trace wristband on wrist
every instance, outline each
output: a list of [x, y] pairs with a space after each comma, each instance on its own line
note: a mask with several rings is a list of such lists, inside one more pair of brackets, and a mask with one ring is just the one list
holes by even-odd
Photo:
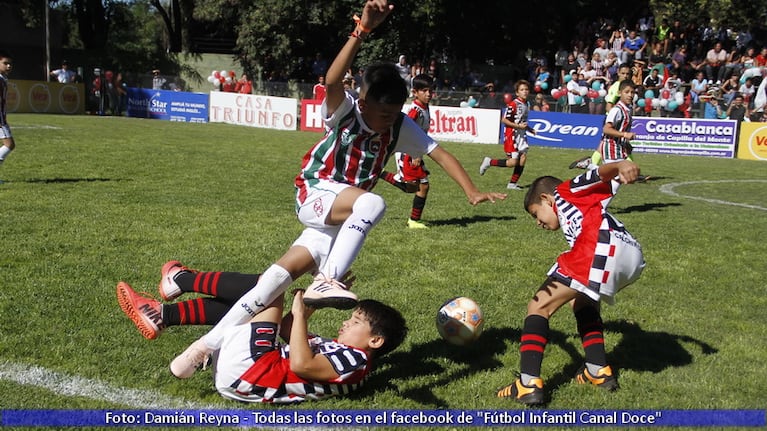
[[356, 23], [356, 27], [355, 31], [358, 31], [364, 33], [369, 33], [373, 30], [371, 29], [366, 27], [361, 23], [361, 19], [356, 13], [353, 17], [354, 22]]

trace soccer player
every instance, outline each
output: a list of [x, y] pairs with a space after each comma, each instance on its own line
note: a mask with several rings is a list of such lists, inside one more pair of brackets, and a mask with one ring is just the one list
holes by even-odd
[[527, 121], [530, 106], [527, 100], [530, 84], [525, 80], [516, 81], [515, 87], [516, 97], [507, 94], [503, 96], [507, 106], [501, 120], [504, 127], [503, 134], [504, 150], [507, 157], [503, 159], [493, 159], [489, 157], [484, 158], [479, 170], [481, 176], [492, 166], [514, 168], [513, 172], [506, 189], [519, 190], [523, 189], [517, 183], [523, 172], [529, 146], [527, 140], [527, 131], [535, 135], [536, 131], [528, 126]]
[[415, 157], [430, 156], [461, 187], [471, 205], [507, 198], [505, 194], [480, 192], [457, 159], [439, 145], [401, 111], [408, 94], [406, 84], [392, 63], [382, 63], [366, 68], [358, 100], [346, 96], [343, 80], [364, 40], [394, 10], [387, 0], [368, 0], [363, 7], [362, 16], [326, 73], [326, 95], [321, 109], [325, 120], [326, 135], [307, 152], [303, 159], [301, 170], [295, 180], [297, 217], [306, 228], [286, 253], [264, 272], [255, 286], [245, 294], [211, 331], [193, 343], [170, 363], [172, 375], [181, 378], [191, 377], [196, 369], [211, 353], [221, 347], [228, 328], [248, 321], [285, 291], [295, 279], [309, 272], [316, 272], [315, 280], [306, 290], [303, 300], [312, 309], [331, 307], [345, 309], [354, 307], [358, 298], [344, 286], [339, 277], [346, 273], [359, 252], [369, 232], [383, 217], [386, 206], [380, 195], [371, 193], [388, 158], [398, 150]]
[[[283, 315], [284, 294], [280, 294], [271, 304], [260, 311], [248, 322], [230, 327], [224, 331], [222, 345], [212, 356], [215, 386], [221, 396], [233, 400], [256, 403], [295, 403], [307, 400], [316, 400], [343, 394], [348, 394], [361, 387], [373, 367], [373, 361], [398, 347], [405, 338], [407, 331], [405, 320], [396, 309], [374, 300], [360, 300], [348, 319], [343, 322], [335, 339], [325, 338], [308, 333], [307, 321], [314, 311], [303, 304], [303, 290], [296, 290], [290, 313]], [[202, 286], [205, 293], [214, 293], [226, 302], [241, 292], [242, 281], [256, 276], [230, 273], [197, 272], [184, 267], [178, 262], [172, 261], [165, 264], [160, 289], [161, 295], [168, 298], [181, 295], [182, 289], [189, 289], [191, 284]], [[126, 282], [119, 282], [117, 288], [118, 299], [123, 310], [135, 323], [146, 321], [150, 327], [156, 322], [149, 310], [159, 303], [140, 296]], [[278, 336], [288, 343], [280, 343]]]
[[[403, 152], [398, 152], [394, 154], [398, 173], [394, 174], [385, 171], [381, 173], [381, 178], [404, 191], [409, 192], [417, 186], [407, 226], [412, 229], [423, 229], [429, 227], [420, 221], [426, 202], [430, 186], [428, 177], [429, 173], [422, 158], [414, 158]], [[413, 106], [409, 111], [407, 116], [414, 120], [427, 134], [430, 127], [430, 113], [429, 106], [433, 93], [433, 78], [425, 74], [419, 74], [412, 79], [412, 92], [414, 96]]]
[[[605, 99], [606, 103], [606, 108], [608, 112], [617, 104], [620, 99], [619, 89], [621, 81], [629, 80], [631, 73], [631, 65], [627, 63], [622, 63], [617, 70], [617, 77], [614, 82], [610, 85]], [[585, 169], [590, 167], [597, 166], [602, 162], [602, 141], [590, 157], [577, 160], [571, 163], [569, 167], [571, 169], [576, 168]]]
[[15, 150], [15, 142], [9, 125], [7, 119], [8, 81], [8, 76], [12, 70], [12, 58], [9, 52], [2, 50], [0, 53], [0, 143], [3, 143], [0, 147], [0, 166], [11, 151]]
[[616, 293], [639, 278], [645, 265], [641, 246], [621, 223], [607, 212], [607, 206], [617, 191], [620, 183], [633, 183], [637, 178], [640, 169], [631, 161], [625, 160], [601, 165], [565, 182], [550, 176], [540, 177], [534, 181], [525, 197], [525, 209], [543, 229], [554, 231], [562, 228], [570, 249], [561, 254], [548, 272], [548, 276], [528, 304], [522, 331], [520, 349], [520, 377], [496, 393], [499, 398], [511, 398], [523, 404], [532, 405], [544, 403], [543, 380], [541, 376], [541, 366], [549, 334], [549, 319], [564, 304], [570, 303], [585, 353], [585, 364], [577, 371], [576, 379], [577, 383], [592, 384], [611, 391], [618, 388], [617, 378], [606, 359], [603, 324], [600, 313], [600, 300], [612, 304]]

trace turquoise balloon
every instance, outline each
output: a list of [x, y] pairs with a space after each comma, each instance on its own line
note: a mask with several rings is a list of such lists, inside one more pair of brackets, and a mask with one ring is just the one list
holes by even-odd
[[574, 98], [575, 104], [581, 104], [583, 99], [582, 96], [579, 95]]
[[542, 82], [541, 84], [541, 88], [544, 90], [548, 89], [548, 83], [546, 82]]
[[572, 80], [572, 76], [569, 74], [568, 74], [564, 76], [564, 80], [566, 83]]
[[671, 101], [669, 101], [667, 105], [667, 109], [671, 111], [676, 110], [679, 104], [674, 100]]
[[645, 107], [646, 103], [644, 99], [640, 99], [636, 102], [639, 107]]
[[645, 98], [654, 98], [654, 92], [651, 90], [647, 90], [645, 93]]
[[592, 84], [592, 89], [595, 90], [600, 90], [601, 88], [601, 82], [599, 81], [594, 81]]

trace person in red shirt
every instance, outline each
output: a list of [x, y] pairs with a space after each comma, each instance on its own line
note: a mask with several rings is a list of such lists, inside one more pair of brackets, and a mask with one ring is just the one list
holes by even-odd
[[326, 94], [325, 77], [324, 75], [318, 76], [318, 81], [313, 87], [313, 99], [320, 101], [324, 100]]
[[246, 73], [243, 73], [241, 77], [237, 82], [235, 88], [235, 93], [246, 94], [252, 94], [252, 82]]
[[757, 67], [767, 67], [767, 46], [762, 48], [759, 54], [755, 56], [754, 61], [754, 66]]

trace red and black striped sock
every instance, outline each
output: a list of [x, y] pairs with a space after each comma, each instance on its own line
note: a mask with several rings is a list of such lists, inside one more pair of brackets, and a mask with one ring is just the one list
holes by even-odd
[[585, 355], [585, 361], [592, 364], [602, 366], [607, 364], [603, 333], [604, 329], [603, 323], [599, 311], [594, 307], [589, 306], [581, 309], [575, 312], [575, 316], [580, 337], [581, 337]]
[[176, 276], [175, 281], [183, 292], [194, 292], [213, 296], [231, 304], [240, 298], [256, 284], [261, 274], [245, 274], [234, 272], [182, 272]]
[[162, 317], [166, 326], [189, 325], [215, 325], [229, 310], [232, 304], [213, 298], [197, 298], [170, 304], [163, 304]]
[[528, 315], [524, 321], [520, 349], [521, 360], [520, 361], [520, 373], [532, 376], [541, 376], [541, 366], [546, 345], [548, 341], [549, 325], [549, 320], [542, 316], [536, 315]]
[[416, 195], [413, 200], [413, 205], [411, 211], [410, 219], [416, 221], [420, 220], [426, 202], [426, 198]]
[[507, 167], [507, 159], [492, 159], [490, 163], [490, 166], [503, 167]]
[[514, 170], [510, 180], [510, 182], [516, 184], [521, 176], [523, 172], [524, 168], [524, 165], [519, 165], [519, 164], [515, 166], [514, 165]]

